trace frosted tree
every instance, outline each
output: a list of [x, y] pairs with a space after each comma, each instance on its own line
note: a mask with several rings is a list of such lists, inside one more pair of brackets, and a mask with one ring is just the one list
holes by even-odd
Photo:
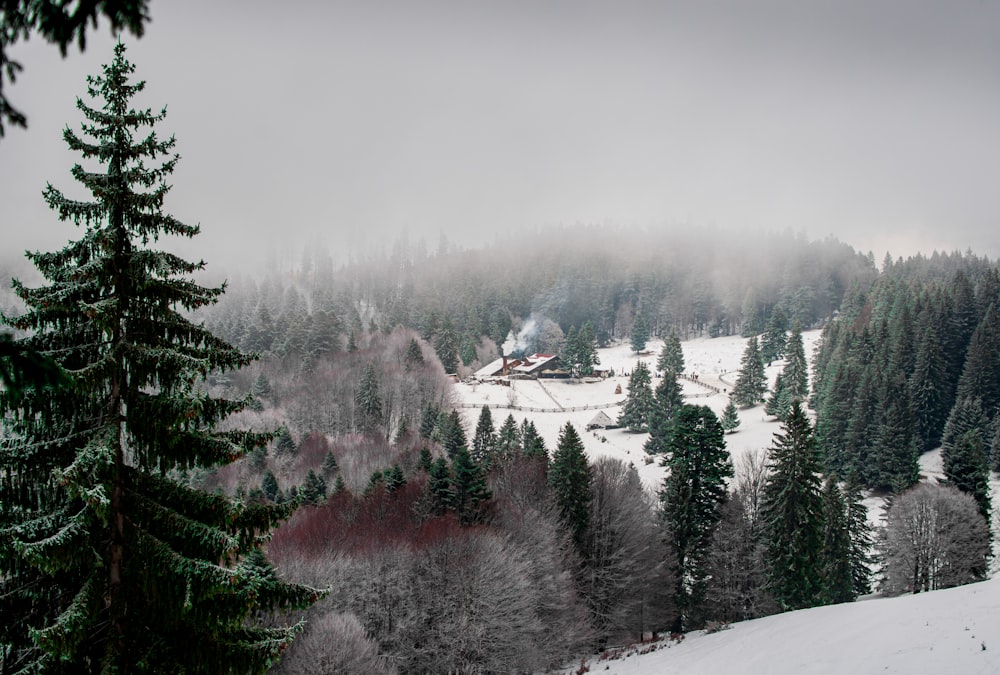
[[741, 365], [737, 380], [732, 393], [732, 400], [739, 406], [744, 408], [755, 406], [764, 400], [763, 396], [767, 389], [767, 381], [763, 363], [760, 352], [757, 338], [754, 336], [749, 339], [741, 361]]

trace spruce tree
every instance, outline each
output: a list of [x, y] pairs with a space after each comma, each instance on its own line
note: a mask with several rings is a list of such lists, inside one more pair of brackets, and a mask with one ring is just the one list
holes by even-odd
[[769, 569], [769, 584], [776, 599], [784, 609], [798, 609], [815, 605], [822, 601], [824, 586], [821, 563], [823, 539], [823, 506], [820, 482], [820, 458], [808, 419], [799, 402], [794, 402], [780, 432], [775, 434], [769, 460], [770, 474], [764, 487], [763, 516], [765, 522]]
[[424, 360], [422, 350], [416, 338], [411, 338], [404, 356], [404, 363], [407, 370], [409, 370], [424, 365]]
[[741, 367], [731, 397], [736, 404], [743, 408], [755, 406], [764, 400], [763, 396], [767, 389], [767, 381], [763, 363], [760, 352], [757, 338], [754, 336], [749, 339], [741, 361]]
[[268, 470], [263, 475], [261, 481], [261, 489], [267, 499], [273, 502], [277, 501], [280, 490], [276, 477], [272, 471]]
[[649, 371], [644, 362], [638, 362], [629, 378], [627, 398], [617, 423], [633, 433], [645, 432], [648, 428], [649, 418], [655, 404], [651, 387], [651, 380]]
[[641, 315], [635, 319], [630, 336], [630, 342], [632, 350], [637, 353], [641, 353], [646, 348], [650, 335], [650, 330], [649, 325], [645, 317]]
[[785, 351], [786, 363], [782, 371], [784, 383], [789, 401], [796, 400], [805, 401], [809, 396], [808, 366], [804, 350], [801, 329], [799, 323], [795, 321], [788, 339]]
[[482, 406], [481, 412], [474, 435], [473, 441], [472, 456], [475, 461], [489, 468], [493, 461], [496, 442], [496, 436], [492, 419], [492, 415], [488, 406]]
[[526, 418], [523, 422], [521, 428], [521, 450], [524, 455], [528, 457], [533, 457], [548, 458], [548, 453], [543, 439], [538, 432], [533, 422]]
[[0, 394], [6, 436], [0, 456], [0, 648], [5, 667], [25, 672], [265, 672], [287, 646], [300, 627], [266, 627], [259, 618], [274, 608], [308, 606], [318, 595], [311, 589], [285, 584], [263, 569], [257, 551], [264, 535], [291, 512], [288, 507], [243, 501], [194, 489], [176, 479], [180, 472], [226, 465], [267, 442], [268, 435], [241, 430], [217, 431], [216, 424], [249, 403], [212, 397], [201, 384], [211, 371], [236, 371], [253, 359], [186, 318], [186, 313], [215, 302], [225, 289], [202, 287], [189, 278], [204, 267], [152, 247], [163, 236], [193, 237], [200, 231], [162, 212], [167, 178], [177, 164], [173, 138], [162, 140], [153, 129], [165, 116], [130, 107], [145, 83], [129, 83], [133, 69], [120, 42], [102, 75], [88, 79], [88, 93], [98, 104], [77, 103], [86, 120], [81, 134], [65, 129], [66, 144], [101, 171], [75, 166], [71, 174], [91, 196], [87, 202], [68, 198], [50, 184], [43, 197], [60, 218], [82, 226], [83, 236], [58, 252], [28, 254], [48, 284], [37, 288], [13, 285], [27, 311], [6, 323], [32, 334], [21, 342], [54, 359], [73, 379], [73, 385], [46, 392], [27, 392], [18, 402]]
[[521, 433], [515, 420], [512, 414], [509, 414], [498, 431], [495, 450], [497, 457], [505, 459], [513, 456], [521, 446], [522, 440]]
[[680, 340], [675, 332], [672, 330], [665, 340], [657, 362], [657, 369], [662, 373], [665, 379], [671, 373], [675, 377], [683, 372], [685, 367], [683, 353]]
[[438, 427], [441, 414], [441, 410], [431, 402], [427, 402], [422, 412], [419, 432], [422, 439], [433, 440], [435, 432]]
[[790, 394], [789, 387], [787, 387], [783, 372], [779, 372], [776, 378], [773, 391], [766, 401], [764, 410], [766, 414], [771, 415], [782, 421], [786, 417], [790, 409]]
[[652, 455], [662, 455], [668, 453], [676, 417], [683, 405], [683, 396], [675, 374], [667, 372], [655, 391], [653, 404], [648, 416], [649, 424], [649, 438], [644, 445], [645, 452]]
[[761, 339], [760, 349], [763, 362], [769, 363], [780, 358], [785, 355], [787, 343], [786, 332], [788, 328], [788, 319], [781, 307], [777, 305], [772, 312], [765, 331]]
[[843, 495], [833, 476], [828, 476], [824, 484], [822, 493], [823, 513], [823, 539], [820, 563], [821, 576], [824, 586], [822, 596], [826, 603], [834, 604], [852, 601], [855, 597], [853, 573], [851, 562], [851, 543], [847, 510]]
[[740, 421], [737, 409], [731, 398], [723, 412], [723, 415], [720, 421], [725, 432], [730, 433], [734, 432], [740, 425]]
[[708, 551], [713, 532], [721, 517], [720, 508], [727, 498], [726, 480], [733, 476], [733, 467], [725, 445], [723, 428], [714, 414], [707, 406], [684, 405], [679, 412], [669, 450], [664, 462], [668, 472], [659, 495], [662, 515], [669, 528], [671, 543], [678, 567], [675, 600], [678, 611], [672, 630], [677, 631], [686, 630], [699, 623], [709, 569]]
[[938, 446], [949, 413], [948, 404], [949, 398], [944, 386], [946, 365], [941, 341], [935, 326], [930, 324], [917, 348], [914, 369], [908, 380], [909, 393], [914, 415], [916, 438], [919, 452], [926, 452]]
[[577, 358], [580, 365], [580, 373], [583, 375], [591, 375], [600, 363], [597, 348], [595, 333], [592, 323], [588, 321], [584, 323], [577, 336], [578, 345], [577, 350]]
[[445, 372], [449, 374], [457, 373], [459, 362], [458, 351], [459, 343], [453, 325], [450, 319], [446, 319], [434, 336], [433, 346], [437, 355], [440, 360]]
[[981, 430], [972, 427], [942, 448], [943, 470], [948, 483], [973, 496], [982, 515], [989, 521], [991, 517], [991, 506], [989, 481], [990, 471]]
[[871, 526], [868, 520], [868, 511], [864, 503], [860, 485], [852, 475], [845, 488], [844, 495], [847, 511], [847, 525], [850, 543], [850, 564], [852, 577], [853, 593], [854, 598], [869, 594], [871, 590], [871, 568], [873, 560], [872, 551], [874, 541]]
[[469, 525], [482, 521], [485, 516], [483, 508], [485, 502], [493, 496], [487, 485], [486, 474], [482, 466], [472, 459], [467, 449], [463, 445], [454, 455], [452, 462], [452, 491], [451, 506], [457, 513], [462, 524]]
[[569, 533], [582, 558], [586, 559], [586, 544], [590, 523], [590, 506], [592, 499], [592, 479], [591, 472], [581, 439], [572, 424], [567, 422], [561, 430], [556, 449], [549, 467], [548, 481], [553, 491], [563, 524]]
[[378, 370], [373, 362], [367, 362], [355, 394], [356, 414], [356, 428], [363, 433], [374, 433], [380, 430], [384, 421], [383, 404], [380, 391]]
[[457, 410], [453, 410], [443, 417], [440, 434], [442, 445], [450, 458], [453, 458], [460, 448], [467, 447], [467, 441], [461, 417]]
[[451, 474], [447, 461], [443, 458], [437, 458], [430, 466], [427, 489], [431, 499], [432, 508], [435, 515], [441, 515], [453, 505], [453, 499], [451, 485]]

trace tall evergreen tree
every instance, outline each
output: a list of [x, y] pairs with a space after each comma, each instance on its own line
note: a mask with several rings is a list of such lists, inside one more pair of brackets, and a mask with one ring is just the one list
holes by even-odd
[[804, 350], [800, 324], [795, 320], [792, 327], [785, 350], [786, 364], [782, 371], [784, 383], [788, 396], [789, 401], [794, 400], [805, 401], [809, 396], [808, 366]]
[[248, 404], [209, 396], [198, 384], [212, 371], [233, 371], [253, 360], [182, 314], [217, 301], [224, 289], [203, 287], [188, 278], [204, 267], [151, 247], [161, 236], [193, 237], [200, 231], [164, 213], [165, 179], [175, 168], [174, 140], [161, 140], [152, 129], [165, 115], [130, 107], [145, 83], [129, 81], [134, 69], [120, 43], [102, 75], [88, 79], [88, 93], [98, 104], [77, 103], [86, 120], [80, 135], [68, 128], [63, 135], [70, 148], [103, 169], [99, 172], [75, 166], [71, 174], [91, 196], [89, 201], [72, 200], [50, 185], [43, 196], [60, 217], [85, 228], [82, 237], [57, 252], [28, 254], [49, 284], [36, 288], [13, 285], [28, 310], [8, 324], [32, 334], [21, 342], [52, 358], [73, 377], [74, 385], [45, 392], [28, 392], [16, 403], [5, 392], [0, 399], [6, 435], [0, 455], [0, 655], [5, 669], [23, 672], [264, 672], [287, 646], [299, 627], [265, 627], [257, 618], [273, 608], [308, 605], [318, 594], [310, 589], [285, 584], [263, 570], [256, 552], [262, 536], [290, 513], [289, 507], [239, 501], [193, 489], [175, 479], [174, 471], [225, 465], [264, 444], [269, 436], [241, 430], [217, 431], [216, 424]]
[[731, 397], [737, 405], [744, 408], [755, 406], [764, 400], [763, 396], [767, 389], [767, 380], [757, 338], [753, 336], [748, 341], [747, 346], [742, 357], [740, 370]]
[[533, 422], [525, 418], [522, 424], [520, 433], [521, 439], [521, 450], [524, 455], [528, 457], [540, 457], [547, 460], [548, 456], [548, 452], [543, 439], [538, 432]]
[[990, 472], [987, 455], [980, 428], [970, 428], [942, 448], [942, 458], [944, 474], [948, 483], [973, 496], [981, 513], [989, 524], [992, 515], [989, 484]]
[[765, 331], [761, 338], [760, 350], [762, 360], [767, 363], [774, 361], [785, 355], [787, 343], [786, 333], [789, 327], [788, 318], [780, 306], [776, 306], [772, 312]]
[[458, 350], [459, 346], [458, 338], [450, 318], [444, 321], [434, 336], [434, 340], [433, 344], [435, 351], [443, 366], [445, 373], [457, 373], [459, 362]]
[[655, 404], [651, 387], [651, 380], [649, 371], [644, 362], [638, 362], [629, 378], [627, 398], [618, 420], [619, 425], [625, 427], [631, 432], [636, 433], [646, 431], [648, 427], [650, 414]]
[[916, 438], [919, 452], [925, 452], [938, 446], [949, 411], [948, 403], [950, 399], [944, 388], [946, 362], [936, 327], [931, 323], [927, 327], [924, 337], [919, 343], [915, 358], [914, 370], [908, 381], [909, 393], [914, 415]]
[[582, 558], [586, 559], [585, 544], [587, 540], [590, 521], [590, 507], [592, 499], [591, 472], [580, 437], [571, 423], [567, 422], [561, 430], [557, 445], [549, 467], [548, 481], [553, 491], [562, 521]]
[[735, 404], [730, 400], [723, 412], [723, 415], [720, 421], [725, 432], [730, 433], [734, 432], [740, 425], [740, 421]]
[[496, 443], [496, 435], [490, 410], [488, 406], [482, 406], [473, 440], [472, 456], [473, 460], [489, 468], [493, 461]]
[[522, 441], [521, 433], [515, 419], [510, 413], [498, 431], [496, 443], [496, 453], [498, 457], [505, 458], [512, 457], [516, 451], [520, 448]]
[[484, 503], [493, 496], [487, 486], [486, 475], [481, 465], [472, 459], [467, 449], [463, 445], [454, 455], [452, 463], [452, 498], [451, 505], [457, 513], [462, 524], [467, 525], [483, 521], [484, 516], [483, 509]]
[[782, 432], [775, 434], [769, 461], [771, 472], [765, 484], [763, 510], [768, 545], [769, 581], [774, 597], [784, 609], [797, 609], [816, 605], [822, 601], [824, 586], [821, 563], [823, 540], [823, 506], [820, 483], [820, 458], [808, 419], [799, 402], [793, 402], [788, 416], [782, 426]]
[[674, 373], [667, 371], [654, 393], [653, 404], [648, 416], [650, 437], [643, 446], [647, 454], [656, 455], [666, 454], [669, 449], [677, 414], [683, 406], [683, 397], [680, 386]]
[[368, 362], [364, 370], [356, 391], [355, 400], [357, 412], [356, 427], [364, 433], [373, 433], [380, 430], [384, 421], [383, 403], [380, 392], [378, 372], [374, 362]]
[[441, 443], [450, 458], [453, 458], [460, 448], [467, 447], [467, 441], [461, 417], [457, 410], [453, 410], [446, 415], [442, 416], [442, 420], [440, 433]]
[[683, 373], [685, 367], [682, 346], [676, 332], [672, 331], [665, 340], [657, 362], [657, 368], [666, 378], [670, 372], [675, 376]]
[[673, 627], [675, 631], [685, 630], [699, 624], [708, 574], [709, 563], [707, 555], [713, 532], [720, 519], [720, 508], [727, 498], [726, 480], [733, 475], [733, 468], [725, 445], [723, 428], [714, 414], [707, 406], [684, 405], [679, 412], [669, 451], [664, 461], [668, 471], [659, 495], [662, 515], [668, 526], [678, 568], [675, 601], [678, 611]]
[[891, 490], [898, 493], [915, 484], [919, 479], [919, 470], [915, 424], [904, 374], [897, 370], [888, 374], [887, 380], [882, 397], [884, 414], [881, 425], [878, 427], [872, 457], [868, 464], [874, 467], [874, 472], [868, 480], [873, 487]]
[[639, 315], [634, 321], [630, 336], [630, 341], [631, 347], [634, 352], [639, 353], [645, 350], [647, 344], [650, 336], [650, 332], [649, 323], [643, 315]]
[[578, 347], [577, 350], [577, 358], [580, 365], [580, 372], [583, 376], [592, 374], [597, 366], [600, 365], [600, 361], [597, 350], [597, 345], [595, 333], [592, 322], [587, 321], [582, 326], [577, 336]]
[[850, 543], [850, 562], [852, 577], [853, 596], [856, 598], [870, 593], [871, 589], [873, 539], [871, 526], [868, 520], [868, 510], [863, 501], [863, 496], [859, 484], [853, 476], [847, 483], [844, 495], [847, 511], [847, 525]]
[[821, 576], [824, 586], [822, 595], [825, 602], [833, 604], [852, 601], [855, 597], [853, 572], [851, 564], [851, 543], [847, 510], [843, 495], [833, 476], [828, 476], [823, 486], [822, 498], [823, 508], [823, 537], [820, 564]]
[[453, 505], [451, 474], [447, 460], [439, 457], [430, 465], [427, 488], [435, 515], [441, 515]]

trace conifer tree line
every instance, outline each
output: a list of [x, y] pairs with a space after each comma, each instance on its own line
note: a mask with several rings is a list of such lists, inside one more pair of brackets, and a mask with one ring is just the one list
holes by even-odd
[[919, 454], [940, 446], [948, 483], [974, 496], [983, 514], [989, 514], [988, 471], [1000, 469], [1000, 450], [996, 442], [1000, 420], [1000, 347], [997, 308], [1000, 297], [1000, 275], [995, 265], [969, 254], [937, 255], [893, 262], [889, 258], [881, 275], [870, 287], [857, 287], [846, 298], [839, 317], [826, 327], [817, 355], [812, 403], [817, 412], [817, 432], [828, 471], [855, 476], [866, 487], [899, 492], [917, 483]]

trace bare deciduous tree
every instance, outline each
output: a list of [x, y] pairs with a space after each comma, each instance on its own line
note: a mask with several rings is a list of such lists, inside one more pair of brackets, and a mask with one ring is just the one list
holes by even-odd
[[974, 498], [952, 487], [922, 483], [895, 498], [887, 513], [887, 522], [881, 534], [880, 547], [884, 570], [881, 591], [886, 594], [927, 591], [960, 585], [983, 579], [987, 571], [987, 559], [989, 551], [989, 534], [985, 520], [980, 513]]

